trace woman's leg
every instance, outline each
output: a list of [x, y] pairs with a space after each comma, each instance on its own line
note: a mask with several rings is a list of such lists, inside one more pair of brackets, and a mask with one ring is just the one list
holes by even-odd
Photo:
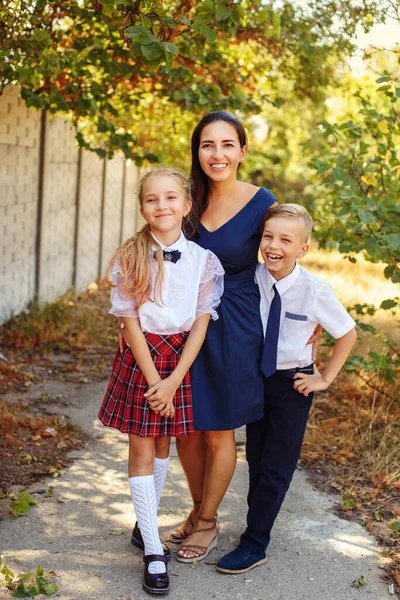
[[[129, 482], [133, 502], [140, 530], [142, 534], [145, 549], [144, 551], [145, 555], [163, 555], [163, 550], [158, 530], [157, 517], [157, 497], [154, 483], [153, 468], [155, 453], [155, 443], [154, 438], [142, 438], [135, 435], [129, 435], [129, 460], [128, 464]], [[166, 573], [165, 563], [158, 561], [154, 561], [149, 564], [148, 569], [151, 574], [158, 574]]]
[[[213, 519], [229, 485], [233, 475], [236, 463], [236, 446], [234, 436], [234, 431], [212, 431], [204, 432], [206, 444], [206, 467], [205, 472], [203, 498], [199, 513], [198, 521], [192, 533], [187, 540], [183, 542], [179, 551], [178, 555], [185, 558], [195, 558], [200, 554], [195, 550], [185, 550], [185, 546], [198, 545], [207, 547], [216, 536], [216, 528], [210, 525], [209, 521]], [[205, 529], [206, 531], [196, 533], [196, 529]]]
[[178, 541], [181, 539], [185, 539], [197, 522], [197, 515], [203, 496], [205, 474], [206, 456], [206, 447], [205, 443], [204, 432], [200, 431], [196, 431], [190, 435], [177, 437], [176, 442], [177, 452], [184, 472], [186, 477], [193, 502], [193, 508], [189, 516], [183, 524], [170, 534], [170, 541]]

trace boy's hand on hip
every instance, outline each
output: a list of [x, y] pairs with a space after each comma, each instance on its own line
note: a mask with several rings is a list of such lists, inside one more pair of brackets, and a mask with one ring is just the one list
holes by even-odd
[[309, 393], [317, 391], [321, 391], [328, 388], [329, 384], [324, 378], [318, 371], [314, 365], [314, 374], [310, 375], [303, 373], [296, 373], [294, 377], [294, 382], [293, 386], [295, 390], [307, 397]]

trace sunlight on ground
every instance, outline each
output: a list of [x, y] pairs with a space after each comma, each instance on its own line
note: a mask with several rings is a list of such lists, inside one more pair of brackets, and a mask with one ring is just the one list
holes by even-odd
[[337, 531], [339, 527], [343, 530], [343, 526], [337, 518], [328, 515], [325, 522], [305, 517], [299, 517], [294, 524], [294, 534], [302, 538], [307, 540], [320, 548], [332, 549], [337, 553], [354, 558], [359, 558], [367, 556], [379, 556], [379, 552], [375, 545], [374, 539], [364, 534], [358, 534], [354, 531], [360, 526], [348, 523], [346, 533]]
[[360, 558], [364, 556], [379, 556], [379, 553], [376, 547], [374, 547], [374, 543], [372, 539], [369, 539], [364, 536], [360, 536], [344, 534], [336, 534], [334, 537], [328, 538], [328, 541], [335, 551], [344, 555], [354, 558]]

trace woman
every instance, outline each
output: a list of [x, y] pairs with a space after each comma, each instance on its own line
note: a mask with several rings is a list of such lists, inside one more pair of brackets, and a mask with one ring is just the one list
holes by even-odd
[[205, 116], [195, 128], [192, 138], [192, 161], [191, 180], [193, 191], [194, 224], [198, 232], [195, 241], [203, 247], [212, 250], [219, 258], [225, 270], [224, 294], [218, 312], [220, 318], [209, 326], [205, 342], [191, 370], [195, 433], [177, 442], [178, 454], [186, 476], [194, 503], [193, 510], [184, 524], [170, 535], [170, 541], [182, 543], [176, 559], [182, 563], [203, 560], [214, 545], [219, 530], [215, 516], [219, 505], [230, 483], [236, 462], [235, 428], [259, 419], [263, 416], [263, 380], [259, 369], [263, 340], [258, 289], [253, 279], [258, 259], [261, 220], [266, 210], [277, 202], [271, 191], [237, 180], [237, 171], [247, 154], [247, 142], [245, 128], [233, 115], [225, 111], [216, 111]]
[[237, 180], [237, 171], [247, 155], [247, 139], [244, 127], [235, 116], [223, 110], [207, 114], [193, 131], [191, 181], [192, 185], [194, 225], [197, 233], [193, 241], [217, 255], [225, 269], [224, 294], [218, 310], [219, 319], [209, 325], [205, 341], [191, 369], [195, 433], [176, 440], [178, 454], [187, 479], [194, 506], [185, 522], [169, 535], [169, 541], [182, 544], [176, 558], [182, 563], [203, 560], [215, 545], [218, 532], [216, 513], [232, 478], [236, 462], [235, 428], [260, 419], [263, 415], [263, 381], [259, 367], [263, 344], [262, 326], [259, 308], [259, 292], [253, 278], [258, 260], [258, 249], [261, 236], [260, 228], [264, 212], [276, 203], [276, 199], [270, 191]]

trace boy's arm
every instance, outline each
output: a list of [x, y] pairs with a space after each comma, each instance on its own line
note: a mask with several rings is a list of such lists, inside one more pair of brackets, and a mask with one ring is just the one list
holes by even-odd
[[165, 412], [169, 406], [173, 405], [173, 398], [177, 389], [194, 361], [203, 343], [206, 333], [210, 317], [208, 313], [197, 318], [190, 331], [178, 363], [176, 367], [169, 377], [158, 382], [149, 389], [144, 395], [148, 400], [150, 406], [155, 412], [159, 412], [161, 416], [166, 416]]
[[321, 374], [308, 375], [303, 373], [297, 373], [294, 378], [294, 388], [300, 393], [306, 396], [311, 392], [323, 390], [327, 389], [340, 371], [350, 353], [351, 349], [355, 342], [357, 337], [355, 327], [348, 332], [348, 333], [337, 339], [330, 360], [329, 360], [323, 373]]

